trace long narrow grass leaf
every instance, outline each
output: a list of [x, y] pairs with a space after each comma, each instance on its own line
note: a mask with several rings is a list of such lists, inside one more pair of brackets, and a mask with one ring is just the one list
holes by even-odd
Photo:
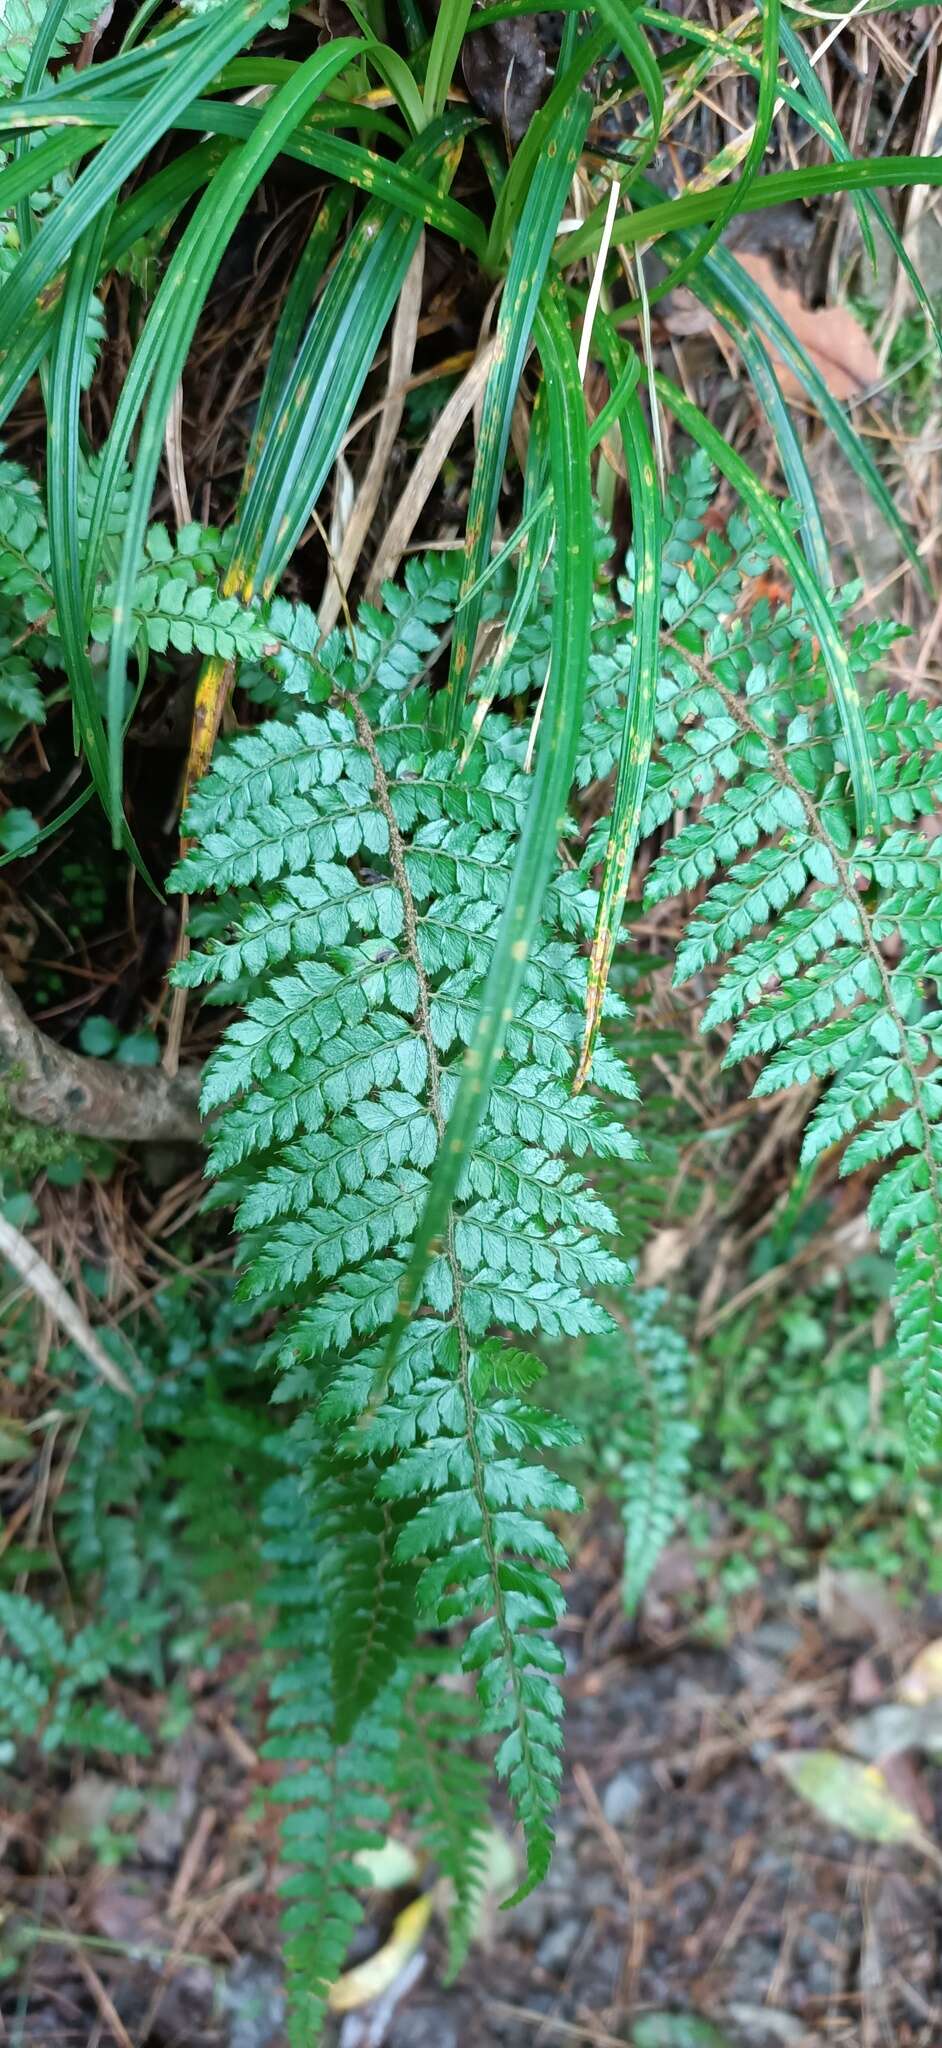
[[684, 256], [669, 277], [654, 282], [647, 291], [648, 304], [653, 303], [697, 271], [698, 266], [720, 238], [729, 222], [742, 210], [754, 185], [767, 149], [774, 114], [778, 67], [781, 0], [762, 0], [762, 42], [759, 69], [758, 102], [753, 130], [738, 180], [721, 188], [721, 202], [705, 234]]
[[360, 46], [354, 38], [337, 39], [315, 54], [266, 106], [249, 142], [226, 160], [201, 201], [168, 266], [125, 381], [102, 466], [89, 541], [86, 583], [89, 593], [129, 437], [149, 385], [150, 399], [138, 446], [115, 593], [113, 630], [109, 652], [107, 704], [111, 812], [120, 800], [122, 712], [132, 625], [131, 600], [169, 407], [200, 311], [221, 257], [252, 193], [317, 94]]
[[[851, 193], [866, 248], [875, 268], [876, 259], [871, 220], [878, 225], [888, 242], [930, 324], [938, 346], [942, 352], [942, 329], [937, 310], [916, 265], [911, 258], [893, 220], [876, 192]], [[831, 108], [824, 88], [801, 40], [789, 22], [782, 19], [782, 49], [802, 88], [807, 103], [806, 116], [827, 142], [836, 161], [847, 164], [854, 160]]]
[[39, 296], [52, 284], [75, 242], [172, 125], [175, 117], [215, 74], [221, 64], [276, 12], [282, 0], [231, 0], [202, 22], [201, 33], [183, 51], [161, 52], [165, 70], [130, 118], [106, 142], [61, 201], [44, 220], [29, 249], [23, 252], [5, 284], [0, 305], [0, 351], [9, 351]]
[[537, 924], [572, 781], [585, 690], [592, 608], [592, 507], [585, 407], [575, 348], [560, 303], [552, 289], [546, 288], [537, 311], [536, 336], [548, 393], [551, 480], [557, 525], [556, 574], [552, 618], [552, 655], [537, 746], [535, 771], [474, 1034], [465, 1058], [458, 1091], [432, 1175], [426, 1205], [417, 1229], [386, 1354], [390, 1362], [416, 1301], [433, 1243], [443, 1230], [458, 1178], [483, 1110], [524, 980], [532, 936]]
[[292, 278], [270, 348], [263, 386], [255, 417], [240, 496], [244, 496], [254, 474], [260, 452], [271, 430], [311, 308], [349, 203], [347, 195], [342, 189], [333, 188], [325, 195]]
[[[942, 186], [942, 156], [891, 157], [826, 164], [767, 174], [754, 180], [747, 191], [738, 193], [736, 213], [749, 214], [834, 192], [854, 192], [883, 187]], [[728, 197], [721, 188], [682, 194], [644, 211], [617, 216], [612, 233], [612, 245], [625, 247], [713, 219]], [[566, 235], [557, 248], [557, 258], [568, 265], [590, 254], [598, 245], [603, 231], [605, 207], [601, 204], [581, 227]]]
[[[621, 420], [632, 514], [632, 543], [635, 557], [633, 633], [625, 703], [625, 712], [610, 826], [588, 973], [585, 1032], [573, 1089], [578, 1092], [589, 1077], [615, 947], [618, 941], [636, 848], [654, 734], [660, 622], [662, 510], [654, 454], [638, 393], [634, 389], [623, 402]], [[619, 367], [613, 329], [607, 353], [612, 381]]]
[[[485, 238], [481, 222], [471, 209], [441, 193], [408, 170], [407, 163], [387, 161], [375, 151], [332, 134], [309, 122], [285, 144], [283, 154], [354, 187], [371, 197], [382, 198], [411, 217], [433, 227], [483, 258]], [[263, 110], [213, 98], [196, 100], [181, 109], [171, 124], [175, 130], [230, 137], [239, 141], [249, 141]], [[68, 122], [121, 128], [135, 118], [136, 103], [132, 100], [101, 100], [91, 96], [87, 102], [70, 102]], [[11, 128], [42, 125], [26, 106], [10, 121]], [[296, 74], [297, 66], [287, 66], [289, 74]]]
[[499, 189], [487, 243], [486, 263], [490, 269], [499, 269], [512, 242], [516, 250], [516, 237], [525, 206], [532, 217], [530, 197], [534, 182], [545, 162], [550, 162], [558, 156], [560, 127], [569, 120], [569, 111], [589, 71], [610, 48], [612, 38], [609, 29], [602, 27], [583, 39], [571, 64], [558, 74], [549, 97], [531, 122], [515, 153], [508, 171]]
[[[378, 201], [363, 213], [330, 277], [314, 319], [285, 384], [239, 516], [225, 588], [228, 594], [250, 595], [257, 589], [271, 590], [298, 541], [330, 469], [421, 232], [417, 222]], [[453, 175], [468, 122], [452, 118], [428, 128], [410, 145], [403, 162], [418, 174], [437, 162], [444, 180]]]
[[812, 574], [773, 498], [762, 486], [749, 467], [693, 402], [664, 375], [656, 372], [655, 383], [662, 400], [680, 424], [705, 451], [738, 492], [786, 564], [819, 639], [844, 730], [860, 833], [866, 834], [878, 829], [879, 805], [873, 764], [867, 741], [859, 692], [829, 602], [829, 593]]
[[633, 70], [648, 107], [649, 134], [641, 141], [636, 153], [628, 161], [627, 175], [623, 181], [623, 189], [627, 189], [652, 159], [658, 147], [664, 111], [664, 92], [660, 69], [636, 17], [636, 8], [628, 4], [628, 0], [598, 0], [598, 11], [608, 25]]
[[472, 665], [481, 604], [467, 595], [489, 557], [514, 405], [554, 237], [588, 124], [592, 102], [580, 86], [559, 113], [549, 143], [538, 163], [517, 228], [497, 324], [497, 351], [485, 390], [468, 510], [465, 557], [460, 599], [464, 609], [453, 640], [444, 725], [446, 740], [453, 741], [459, 730]]
[[716, 249], [707, 260], [700, 288], [705, 303], [710, 303], [715, 291], [717, 316], [728, 321], [730, 313], [738, 316], [730, 329], [742, 349], [742, 336], [752, 337], [756, 327], [764, 332], [767, 340], [806, 391], [850, 465], [888, 525], [925, 586], [929, 587], [928, 573], [909, 530], [878, 467], [839, 401], [833, 397], [820, 371], [771, 300], [746, 270], [727, 251]]
[[[511, 558], [533, 526], [552, 506], [552, 484], [548, 484], [535, 500], [503, 545], [493, 553], [475, 581], [467, 590], [456, 606], [456, 610], [467, 605], [481, 593]], [[588, 443], [590, 453], [594, 452], [617, 423], [625, 400], [638, 383], [641, 374], [639, 358], [631, 354], [611, 393], [589, 428]]]
[[109, 818], [114, 844], [125, 848], [145, 876], [147, 872], [135, 846], [121, 806], [121, 795], [109, 772], [109, 753], [98, 693], [88, 654], [76, 511], [79, 494], [79, 411], [87, 311], [97, 272], [106, 221], [102, 216], [87, 230], [73, 253], [60, 310], [49, 380], [47, 454], [47, 496], [51, 575], [65, 668], [70, 684], [76, 730], [98, 794]]
[[471, 13], [472, 0], [441, 0], [437, 12], [428, 61], [424, 91], [424, 103], [427, 115], [432, 116], [440, 114], [444, 106]]

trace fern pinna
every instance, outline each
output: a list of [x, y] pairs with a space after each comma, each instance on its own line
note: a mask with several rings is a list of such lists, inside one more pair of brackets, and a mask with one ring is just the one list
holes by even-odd
[[[747, 524], [731, 521], [732, 540], [696, 550], [666, 593], [658, 713], [659, 740], [642, 825], [651, 834], [679, 811], [699, 804], [696, 814], [664, 848], [646, 880], [646, 903], [708, 887], [689, 922], [677, 956], [676, 979], [712, 984], [702, 1027], [727, 1033], [726, 1063], [765, 1061], [753, 1088], [758, 1096], [796, 1085], [827, 1083], [809, 1117], [801, 1156], [805, 1166], [841, 1145], [843, 1173], [888, 1165], [870, 1200], [870, 1221], [896, 1259], [896, 1318], [914, 1454], [925, 1459], [937, 1453], [942, 1410], [942, 1085], [937, 1070], [942, 1023], [934, 989], [942, 964], [939, 841], [920, 828], [942, 793], [942, 711], [903, 693], [877, 689], [866, 704], [866, 729], [883, 811], [880, 837], [857, 837], [845, 746], [811, 631], [799, 603], [751, 602], [743, 573], [758, 566]], [[865, 676], [900, 630], [884, 624], [853, 625], [848, 615], [860, 591], [857, 586], [832, 596], [854, 672]]]
[[[62, 667], [63, 656], [52, 576], [52, 552], [46, 503], [42, 489], [20, 464], [0, 458], [0, 746], [7, 746], [25, 725], [44, 721], [47, 678]], [[152, 657], [199, 652], [225, 660], [258, 658], [270, 643], [275, 626], [257, 619], [234, 599], [221, 597], [216, 588], [220, 546], [218, 532], [194, 523], [180, 529], [172, 541], [162, 524], [149, 528], [132, 602], [135, 642], [142, 664]], [[97, 666], [112, 635], [115, 606], [113, 583], [107, 574], [94, 589], [91, 632]], [[86, 537], [99, 474], [98, 462], [88, 459], [79, 468], [78, 526], [80, 538]], [[126, 487], [117, 492], [107, 540], [110, 554], [121, 531], [127, 503]], [[285, 607], [284, 622], [294, 618]], [[0, 242], [0, 278], [3, 272]]]
[[[278, 1340], [282, 1397], [298, 1405], [299, 1490], [312, 1527], [331, 1664], [333, 1738], [349, 1744], [413, 1656], [417, 1628], [464, 1626], [463, 1667], [475, 1675], [486, 1727], [500, 1736], [497, 1760], [527, 1834], [529, 1883], [546, 1871], [559, 1773], [561, 1653], [548, 1634], [561, 1615], [563, 1546], [547, 1519], [576, 1509], [578, 1496], [534, 1455], [570, 1441], [572, 1432], [527, 1397], [539, 1365], [507, 1337], [595, 1333], [610, 1325], [592, 1290], [624, 1283], [626, 1271], [609, 1247], [614, 1218], [571, 1163], [596, 1155], [630, 1159], [637, 1147], [623, 1120], [595, 1093], [571, 1094], [586, 995], [582, 940], [591, 930], [595, 901], [574, 866], [559, 864], [491, 1097], [424, 1282], [423, 1298], [386, 1377], [384, 1341], [477, 1014], [528, 786], [521, 762], [527, 738], [497, 723], [459, 774], [455, 752], [429, 749], [430, 697], [423, 678], [456, 600], [451, 568], [435, 561], [411, 567], [405, 591], [387, 591], [383, 613], [363, 608], [352, 641], [335, 634], [309, 662], [274, 656], [297, 709], [234, 741], [194, 794], [186, 826], [194, 841], [175, 874], [178, 889], [221, 894], [226, 929], [179, 969], [186, 986], [238, 986], [245, 1003], [208, 1067], [204, 1091], [213, 1169], [243, 1231], [244, 1293], [286, 1309]], [[601, 1045], [593, 1076], [608, 1097], [631, 1098], [633, 1085], [621, 1059]]]

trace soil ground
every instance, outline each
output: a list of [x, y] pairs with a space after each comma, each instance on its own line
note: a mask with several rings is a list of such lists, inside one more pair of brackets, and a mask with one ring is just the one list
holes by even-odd
[[[555, 1862], [547, 1884], [509, 1914], [488, 1913], [479, 1943], [454, 1986], [443, 1986], [443, 1942], [436, 1922], [385, 2000], [339, 2021], [338, 2048], [577, 2048], [648, 2040], [681, 2048], [931, 2048], [942, 2041], [942, 1936], [936, 1869], [917, 1848], [857, 1841], [798, 1800], [777, 1763], [784, 1754], [847, 1743], [847, 1722], [892, 1703], [898, 1678], [940, 1626], [932, 1610], [901, 1612], [890, 1594], [855, 1573], [804, 1588], [765, 1584], [732, 1614], [725, 1648], [701, 1647], [678, 1617], [686, 1562], [681, 1548], [669, 1553], [640, 1631], [621, 1615], [610, 1532], [596, 1529], [586, 1543], [571, 1586], [566, 1777]], [[116, 1786], [93, 1771], [68, 1786], [48, 1774], [5, 1789], [4, 1928], [7, 1947], [28, 1926], [39, 1930], [5, 1989], [1, 2040], [25, 2048], [279, 2048], [285, 2036], [277, 1951], [276, 1842], [258, 1797], [264, 1772], [252, 1746], [252, 1713], [234, 1709], [226, 1687], [192, 1673], [190, 1725], [122, 1779], [141, 1795], [120, 1861], [109, 1866], [100, 1830]], [[942, 1776], [909, 1751], [880, 1760], [892, 1792], [932, 1835]], [[361, 1956], [380, 1946], [409, 1893], [375, 1896], [357, 1943]]]

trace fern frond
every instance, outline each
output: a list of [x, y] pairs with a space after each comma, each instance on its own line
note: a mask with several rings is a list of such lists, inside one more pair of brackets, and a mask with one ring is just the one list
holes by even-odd
[[690, 1452], [699, 1432], [690, 1417], [688, 1379], [692, 1361], [685, 1338], [666, 1320], [667, 1298], [660, 1289], [634, 1295], [629, 1306], [630, 1326], [625, 1333], [627, 1374], [622, 1379], [624, 1403], [620, 1417], [626, 1441], [626, 1454], [619, 1474], [626, 1540], [622, 1595], [627, 1613], [634, 1614], [653, 1571], [686, 1507]]
[[0, 630], [0, 746], [8, 746], [24, 727], [31, 724], [42, 724], [45, 717], [45, 706], [38, 678], [32, 665], [20, 652], [15, 639]]
[[[0, 21], [0, 87], [6, 92], [16, 89], [25, 75], [34, 43], [47, 11], [47, 0], [4, 0], [3, 15]], [[69, 0], [58, 26], [50, 55], [56, 57], [61, 55], [93, 26], [101, 11], [95, 0]]]
[[5, 1654], [0, 1655], [0, 1760], [9, 1763], [15, 1754], [15, 1736], [34, 1736], [49, 1701], [49, 1687], [38, 1672]]
[[332, 1628], [330, 1642], [335, 1740], [343, 1745], [411, 1650], [415, 1636], [416, 1576], [411, 1564], [400, 1556], [397, 1543], [403, 1519], [392, 1502], [377, 1496], [378, 1472], [364, 1464], [331, 1464], [326, 1458], [319, 1476], [314, 1468], [313, 1482], [317, 1487], [317, 1528], [322, 1551], [323, 1593], [328, 1618], [342, 1618], [342, 1626]]
[[20, 1655], [0, 1655], [0, 1746], [10, 1757], [15, 1736], [38, 1738], [47, 1752], [68, 1744], [81, 1749], [102, 1748], [116, 1755], [146, 1755], [150, 1749], [147, 1739], [128, 1717], [99, 1697], [84, 1697], [92, 1691], [97, 1694], [114, 1666], [129, 1667], [125, 1631], [108, 1621], [90, 1625], [69, 1636], [51, 1611], [26, 1594], [0, 1593], [0, 1641], [6, 1639]]
[[[720, 964], [722, 971], [705, 1010], [704, 1029], [730, 1027], [725, 1062], [763, 1059], [755, 1093], [818, 1081], [828, 1084], [808, 1123], [802, 1156], [805, 1165], [849, 1139], [842, 1171], [893, 1161], [871, 1200], [871, 1220], [897, 1261], [897, 1321], [915, 1454], [934, 1456], [942, 1426], [942, 1327], [936, 1306], [942, 1227], [942, 1089], [936, 1076], [942, 1015], [932, 1008], [927, 988], [942, 963], [934, 954], [942, 929], [942, 895], [937, 844], [910, 828], [942, 795], [942, 716], [937, 708], [878, 691], [866, 707], [866, 722], [886, 824], [877, 842], [856, 842], [845, 751], [833, 708], [826, 701], [816, 648], [795, 603], [773, 610], [764, 602], [755, 619], [712, 624], [669, 644], [675, 657], [674, 681], [668, 684], [670, 730], [651, 822], [663, 820], [665, 789], [687, 803], [698, 788], [709, 796], [696, 818], [662, 849], [647, 883], [651, 903], [707, 882], [711, 885], [690, 921], [676, 959], [678, 981]], [[851, 666], [861, 673], [888, 645], [887, 629], [863, 627], [848, 636]], [[746, 860], [729, 860], [743, 844], [755, 847]], [[845, 610], [851, 592], [834, 601]]]
[[449, 1668], [447, 1659], [431, 1651], [413, 1660], [419, 1666], [404, 1699], [402, 1733], [397, 1759], [395, 1785], [397, 1806], [408, 1815], [427, 1854], [450, 1881], [453, 1896], [449, 1916], [448, 1979], [454, 1977], [464, 1961], [472, 1934], [474, 1915], [486, 1882], [486, 1857], [489, 1822], [485, 1773], [472, 1748], [478, 1721], [472, 1698], [436, 1681]]
[[269, 1488], [262, 1511], [267, 1530], [266, 1555], [274, 1570], [270, 1593], [280, 1612], [272, 1642], [282, 1654], [281, 1667], [272, 1682], [269, 1730], [263, 1754], [287, 1767], [269, 1796], [283, 1809], [281, 1831], [285, 1859], [295, 1867], [283, 1884], [285, 1949], [289, 1996], [289, 2040], [293, 2048], [306, 2048], [319, 2036], [331, 1984], [338, 1975], [363, 1910], [356, 1892], [364, 1877], [355, 1860], [359, 1852], [383, 1846], [401, 1726], [405, 1673], [396, 1674], [362, 1715], [346, 1744], [337, 1741], [319, 1568], [319, 1552], [312, 1531], [308, 1505], [293, 1472]]
[[[542, 934], [528, 956], [526, 992], [508, 1029], [505, 1054], [393, 1380], [383, 1388], [383, 1349], [488, 972], [528, 788], [518, 742], [499, 721], [459, 775], [453, 753], [420, 748], [419, 696], [455, 591], [450, 571], [435, 563], [412, 566], [405, 591], [384, 593], [384, 611], [361, 614], [354, 644], [335, 633], [309, 660], [315, 702], [233, 742], [195, 793], [187, 825], [193, 837], [174, 886], [226, 892], [228, 930], [180, 973], [191, 986], [248, 977], [253, 990], [206, 1071], [204, 1109], [213, 1110], [212, 1159], [244, 1232], [245, 1291], [285, 1308], [281, 1354], [285, 1393], [308, 1401], [313, 1473], [321, 1434], [346, 1420], [351, 1493], [333, 1525], [322, 1488], [318, 1538], [338, 1559], [329, 1587], [340, 1727], [351, 1731], [403, 1646], [405, 1612], [394, 1598], [368, 1620], [378, 1544], [389, 1589], [388, 1540], [430, 1626], [467, 1626], [466, 1653], [529, 1844], [531, 1881], [546, 1869], [559, 1771], [560, 1654], [545, 1634], [559, 1619], [562, 1546], [545, 1518], [572, 1511], [577, 1496], [533, 1457], [568, 1439], [548, 1416], [512, 1397], [495, 1396], [489, 1338], [495, 1328], [539, 1337], [606, 1329], [610, 1320], [591, 1290], [622, 1283], [625, 1270], [606, 1245], [613, 1218], [567, 1161], [589, 1153], [630, 1159], [636, 1141], [596, 1095], [572, 1096], [587, 972], [578, 943], [593, 924], [594, 902], [579, 873], [559, 872], [547, 893]], [[633, 1085], [616, 1055], [600, 1046], [596, 1081], [630, 1097]], [[339, 1644], [360, 1671], [340, 1677]]]
[[556, 1680], [563, 1668], [562, 1653], [544, 1635], [561, 1617], [564, 1598], [550, 1572], [565, 1568], [566, 1552], [543, 1518], [548, 1513], [574, 1512], [580, 1502], [573, 1488], [527, 1457], [531, 1451], [571, 1442], [570, 1430], [517, 1399], [490, 1397], [488, 1354], [470, 1349], [466, 1325], [457, 1317], [451, 1329], [442, 1324], [431, 1354], [443, 1372], [387, 1399], [363, 1434], [379, 1453], [393, 1454], [380, 1486], [381, 1494], [413, 1506], [398, 1544], [400, 1556], [422, 1562], [416, 1596], [432, 1627], [474, 1622], [462, 1656], [465, 1668], [477, 1674], [485, 1728], [502, 1736], [495, 1764], [508, 1785], [527, 1838], [529, 1881], [535, 1884], [546, 1872], [552, 1845], [550, 1816], [557, 1797], [562, 1701]]
[[567, 1403], [578, 1417], [592, 1463], [604, 1487], [618, 1502], [625, 1530], [623, 1597], [627, 1613], [634, 1614], [660, 1556], [686, 1509], [690, 1454], [699, 1432], [689, 1413], [689, 1379], [693, 1360], [686, 1340], [669, 1319], [667, 1294], [661, 1288], [631, 1292], [619, 1313], [616, 1328], [584, 1345], [563, 1367], [562, 1391]]

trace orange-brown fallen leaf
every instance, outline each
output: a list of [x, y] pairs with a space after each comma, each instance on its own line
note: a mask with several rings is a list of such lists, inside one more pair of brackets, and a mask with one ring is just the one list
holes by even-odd
[[[833, 397], [843, 401], [857, 397], [880, 380], [880, 368], [876, 353], [863, 327], [846, 307], [838, 305], [812, 309], [805, 305], [797, 289], [781, 282], [769, 257], [744, 250], [736, 258], [765, 294], [817, 368]], [[770, 348], [785, 398], [793, 399], [802, 395], [802, 386], [774, 349]]]

